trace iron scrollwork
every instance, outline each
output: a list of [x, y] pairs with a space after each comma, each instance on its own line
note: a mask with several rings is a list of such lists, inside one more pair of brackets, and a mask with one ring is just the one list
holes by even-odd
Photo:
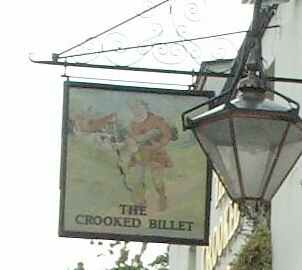
[[[168, 5], [152, 11], [141, 16], [134, 22], [125, 27], [121, 28], [119, 32], [112, 32], [108, 34], [97, 44], [93, 44], [104, 50], [138, 46], [176, 40], [184, 40], [208, 34], [209, 16], [207, 12], [208, 8], [208, 0], [171, 0]], [[204, 60], [225, 58], [233, 52], [235, 47], [229, 39], [222, 38], [213, 40], [190, 41], [150, 47], [136, 48], [129, 50], [119, 50], [101, 55], [113, 65], [130, 66], [146, 61], [150, 65], [160, 63], [164, 65], [181, 65], [192, 69], [199, 69], [200, 63]], [[144, 0], [140, 9], [145, 9], [155, 5], [157, 1], [153, 0]], [[88, 57], [88, 61], [95, 61], [100, 55]]]

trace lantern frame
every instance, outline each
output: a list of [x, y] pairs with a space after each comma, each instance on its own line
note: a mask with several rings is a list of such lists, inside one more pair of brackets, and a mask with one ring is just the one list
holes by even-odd
[[[212, 160], [208, 152], [202, 144], [198, 137], [198, 131], [196, 130], [200, 122], [205, 123], [207, 122], [212, 123], [223, 119], [233, 121], [237, 113], [242, 115], [246, 114], [247, 118], [256, 118], [280, 121], [284, 121], [288, 123], [288, 125], [292, 124], [296, 126], [297, 123], [302, 121], [299, 116], [300, 104], [286, 96], [274, 90], [268, 89], [266, 91], [270, 92], [282, 98], [290, 104], [290, 105], [287, 111], [276, 110], [241, 108], [236, 107], [233, 103], [235, 99], [231, 100], [232, 90], [225, 92], [220, 95], [213, 98], [206, 102], [188, 110], [182, 113], [183, 130], [191, 129], [200, 146], [210, 161]], [[253, 197], [246, 196], [241, 186], [240, 190], [240, 194], [237, 199], [231, 194], [230, 189], [223, 180], [223, 176], [221, 174], [211, 161], [212, 167], [217, 174], [222, 184], [225, 188], [227, 193], [232, 200], [239, 203], [250, 201], [260, 202], [263, 204], [269, 204], [270, 200], [264, 198], [265, 192], [268, 187], [276, 165], [280, 157], [278, 153], [277, 153], [271, 166], [269, 176], [262, 180], [261, 184], [264, 183], [263, 188], [260, 192], [261, 196]], [[297, 158], [293, 160], [288, 169], [284, 170], [287, 173], [281, 178], [281, 181], [273, 191], [274, 191], [270, 197], [273, 198], [278, 191], [289, 174], [301, 156], [302, 154], [302, 150], [297, 154]], [[244, 93], [251, 92], [264, 96], [264, 90], [253, 87], [245, 86], [243, 89]], [[209, 113], [205, 113], [195, 116], [195, 120], [189, 117], [204, 106], [209, 106], [210, 110]], [[280, 141], [277, 148], [281, 153], [286, 135], [283, 134], [283, 141]], [[234, 156], [238, 158], [238, 154], [235, 149], [237, 145], [234, 142], [232, 147], [235, 152]], [[217, 101], [221, 104], [221, 100], [227, 100], [221, 105], [216, 105]], [[244, 181], [238, 177], [238, 182], [243, 185]], [[218, 112], [211, 113], [211, 109], [217, 109]], [[231, 139], [234, 140], [235, 134], [230, 134]], [[236, 169], [239, 173], [238, 163], [237, 163]], [[222, 110], [218, 110], [220, 106]]]

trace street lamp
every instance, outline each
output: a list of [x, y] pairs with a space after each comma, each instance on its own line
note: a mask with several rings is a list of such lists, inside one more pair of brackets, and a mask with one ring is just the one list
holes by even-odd
[[[217, 97], [207, 103], [201, 105], [184, 112], [182, 116], [184, 129], [191, 129], [203, 150], [211, 161], [216, 172], [231, 198], [236, 202], [257, 201], [269, 203], [301, 155], [302, 151], [302, 121], [299, 115], [299, 104], [291, 99], [275, 91], [269, 90], [262, 75], [261, 52], [260, 40], [256, 39], [250, 58], [254, 64], [247, 64], [248, 76], [239, 83], [238, 89], [231, 89], [229, 93], [224, 93], [224, 104], [219, 105], [204, 113], [196, 115], [195, 111], [206, 105], [210, 105], [223, 97]], [[266, 91], [272, 92], [288, 104], [281, 105], [266, 98]], [[239, 90], [241, 94], [235, 98], [230, 98]], [[250, 38], [255, 38], [257, 31], [253, 30]], [[256, 24], [257, 17], [254, 17], [254, 28]]]
[[299, 116], [299, 104], [275, 91], [271, 91], [288, 101], [289, 106], [283, 106], [265, 98], [265, 89], [261, 87], [260, 82], [253, 72], [250, 72], [249, 77], [240, 84], [239, 89], [242, 93], [240, 96], [199, 115], [185, 118], [185, 128], [191, 129], [203, 150], [211, 161], [215, 170], [219, 176], [229, 195], [234, 201], [253, 200], [270, 201], [302, 153], [302, 122]]

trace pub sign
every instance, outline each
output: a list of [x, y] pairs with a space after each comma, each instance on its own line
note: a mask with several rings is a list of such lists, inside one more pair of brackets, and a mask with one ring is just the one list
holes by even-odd
[[62, 149], [61, 162], [61, 194], [59, 236], [134, 241], [158, 242], [193, 245], [204, 245], [208, 244], [210, 191], [210, 170], [208, 162], [191, 133], [182, 131], [181, 113], [209, 99], [210, 92], [200, 92], [110, 85], [65, 81]]

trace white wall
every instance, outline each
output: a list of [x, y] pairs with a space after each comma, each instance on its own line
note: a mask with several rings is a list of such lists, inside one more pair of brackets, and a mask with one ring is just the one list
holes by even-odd
[[[272, 227], [273, 249], [273, 270], [302, 270], [302, 161], [301, 159], [280, 189], [272, 202]], [[302, 78], [302, 0], [292, 0], [288, 3], [280, 5], [277, 13], [271, 24], [281, 24], [280, 29], [267, 30], [263, 43], [263, 54], [267, 66], [275, 58], [275, 76], [295, 78]], [[275, 89], [287, 95], [300, 103], [302, 108], [302, 84], [295, 84], [275, 83]], [[177, 260], [177, 265], [170, 268], [174, 270], [185, 269], [189, 253], [184, 258], [184, 260]], [[212, 211], [211, 221], [212, 225], [216, 223], [216, 216]], [[197, 266], [202, 265], [202, 258], [197, 255]]]
[[[272, 227], [273, 249], [273, 270], [283, 270], [287, 269], [294, 270], [302, 270], [302, 188], [301, 184], [302, 178], [302, 162], [300, 160], [273, 200], [272, 205]], [[275, 72], [275, 76], [295, 78], [302, 78], [302, 0], [291, 0], [289, 3], [281, 5], [272, 23], [281, 23], [281, 28], [272, 33], [270, 29], [264, 39], [264, 56], [268, 61], [273, 58], [276, 58]], [[291, 84], [277, 83], [275, 89], [280, 92], [284, 93], [302, 104], [302, 84]]]
[[169, 257], [170, 269], [173, 270], [187, 270], [189, 266], [189, 252], [190, 246], [172, 245], [170, 247]]

